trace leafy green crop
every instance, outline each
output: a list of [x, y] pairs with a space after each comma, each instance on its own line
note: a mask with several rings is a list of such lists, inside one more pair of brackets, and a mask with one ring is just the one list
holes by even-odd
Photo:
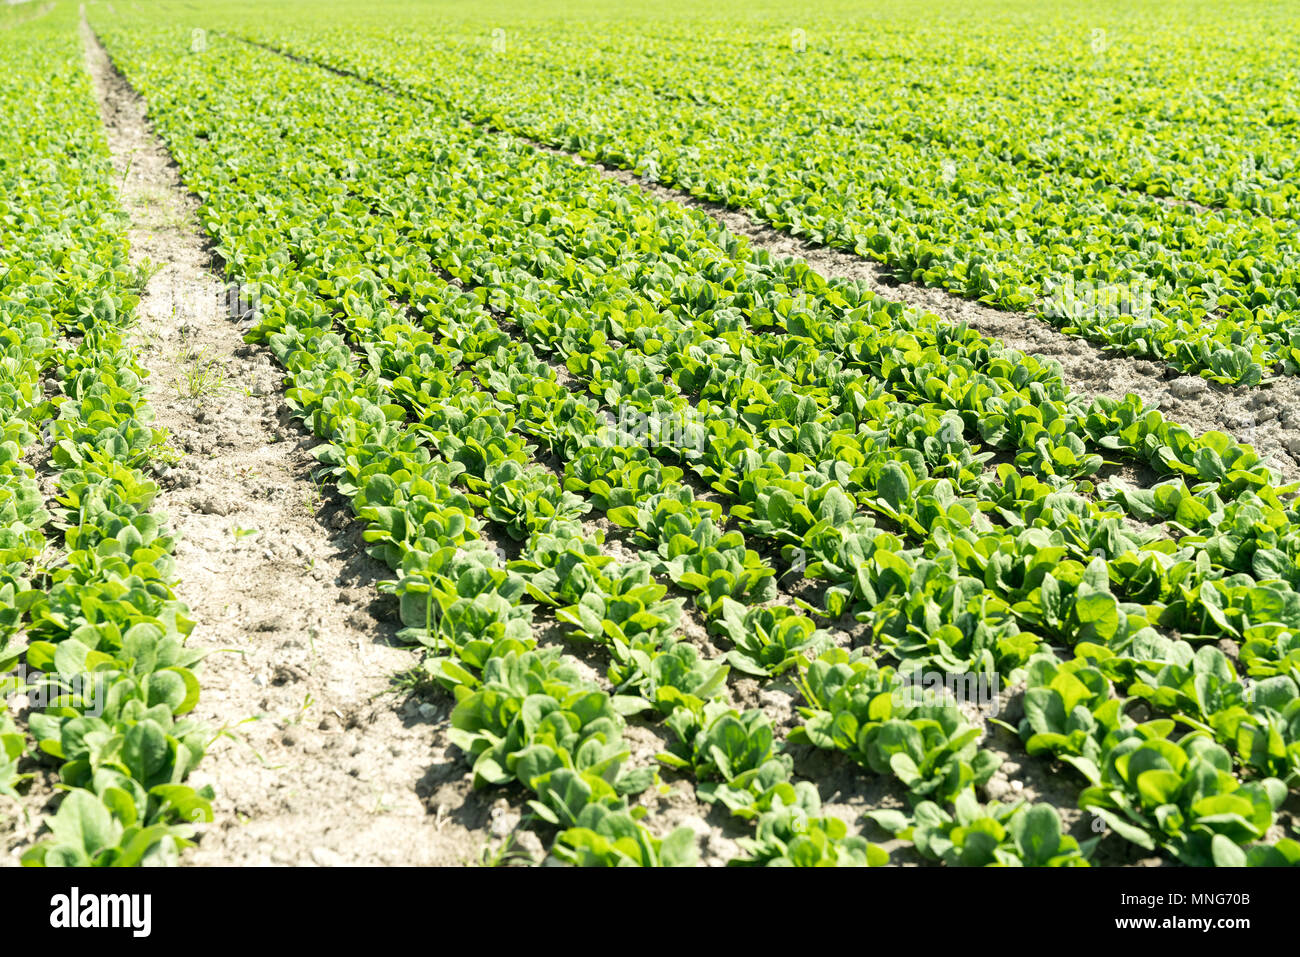
[[1286, 787], [1274, 777], [1242, 784], [1233, 778], [1228, 752], [1200, 733], [1189, 735], [1175, 743], [1163, 738], [1146, 738], [1134, 733], [1107, 752], [1100, 783], [1082, 793], [1079, 806], [1096, 814], [1123, 837], [1147, 849], [1162, 846], [1184, 863], [1201, 866], [1236, 861], [1239, 847], [1262, 840], [1274, 821], [1274, 812], [1286, 795]]
[[808, 705], [800, 709], [807, 722], [791, 734], [791, 740], [805, 741], [817, 747], [842, 751], [874, 773], [897, 776], [917, 801], [928, 798], [950, 803], [972, 784], [983, 785], [997, 768], [998, 758], [976, 746], [982, 730], [966, 722], [951, 699], [927, 700], [925, 692], [904, 683], [891, 667], [880, 668], [873, 660], [833, 648], [809, 664], [800, 686]]
[[579, 866], [661, 866], [670, 867], [695, 865], [697, 857], [694, 832], [687, 828], [679, 828], [662, 840], [655, 838], [633, 820], [628, 812], [610, 810], [601, 805], [591, 804], [579, 814], [576, 824], [562, 832], [553, 849], [555, 856], [561, 860]]
[[[212, 820], [212, 791], [185, 783], [204, 753], [211, 733], [188, 716], [199, 702], [198, 654], [184, 645], [194, 624], [174, 592], [173, 540], [161, 515], [151, 510], [159, 488], [148, 478], [161, 454], [164, 434], [155, 428], [136, 345], [125, 336], [145, 277], [128, 264], [126, 226], [92, 85], [84, 69], [74, 10], [57, 8], [0, 37], [0, 46], [15, 66], [0, 84], [0, 152], [24, 160], [0, 168], [0, 362], [6, 383], [0, 390], [0, 662], [6, 671], [21, 660], [21, 677], [0, 679], [0, 691], [26, 691], [34, 704], [23, 731], [6, 714], [0, 721], [0, 790], [12, 797], [27, 774], [17, 774], [16, 761], [27, 752], [56, 767], [62, 799], [48, 824], [50, 834], [22, 854], [26, 865], [125, 866], [175, 862], [199, 823]], [[41, 457], [55, 493], [44, 501], [30, 464]], [[50, 444], [39, 453], [34, 443], [38, 431]], [[22, 643], [6, 647], [16, 633]]]
[[755, 838], [742, 838], [739, 843], [749, 856], [729, 861], [730, 866], [787, 866], [802, 867], [883, 866], [889, 862], [888, 852], [859, 836], [848, 836], [846, 824], [840, 818], [819, 815], [820, 801], [816, 789], [805, 781], [795, 787], [796, 802], [788, 805], [778, 799], [771, 808], [758, 817]]
[[[187, 26], [97, 9], [92, 14], [120, 68], [143, 92], [190, 185], [205, 196], [204, 220], [233, 280], [260, 289], [263, 300], [250, 340], [265, 343], [290, 375], [289, 403], [325, 443], [318, 453], [361, 521], [373, 555], [394, 568], [405, 637], [428, 647], [427, 674], [456, 697], [455, 738], [481, 786], [522, 787], [536, 816], [557, 831], [556, 858], [598, 865], [690, 863], [694, 841], [643, 821], [630, 800], [654, 780], [652, 768], [630, 768], [623, 722], [640, 714], [672, 735], [660, 764], [754, 828], [752, 861], [877, 864], [880, 855], [821, 810], [794, 771], [786, 743], [830, 748], [906, 789], [920, 824], [911, 837], [941, 860], [1077, 864], [1084, 852], [1049, 812], [967, 805], [996, 769], [977, 716], [948, 696], [928, 700], [913, 684], [924, 673], [1026, 682], [1024, 736], [1031, 751], [1069, 760], [1089, 782], [1126, 796], [1110, 765], [1134, 741], [1181, 745], [1176, 729], [1216, 740], [1228, 762], [1214, 792], [1255, 794], [1258, 777], [1293, 775], [1294, 690], [1277, 681], [1252, 698], [1235, 670], [1210, 653], [1219, 641], [1239, 645], [1248, 677], [1289, 680], [1290, 632], [1300, 626], [1293, 492], [1248, 448], [1217, 432], [1196, 436], [1134, 398], [1086, 400], [1067, 389], [1059, 367], [879, 297], [859, 283], [825, 280], [804, 263], [760, 254], [702, 213], [661, 201], [560, 156], [464, 123], [460, 73], [443, 98], [376, 97], [371, 87], [224, 37], [186, 54]], [[1126, 198], [1105, 213], [1076, 201], [1070, 224], [1032, 220], [1003, 248], [954, 259], [939, 230], [923, 251], [901, 234], [876, 250], [916, 258], [909, 271], [1006, 305], [1030, 303], [1035, 279], [1012, 268], [1023, 259], [1075, 255], [1051, 245], [1069, 229], [1107, 230], [1120, 214], [1155, 208]], [[373, 72], [372, 31], [349, 39], [302, 23], [292, 6], [240, 23], [231, 3], [204, 14], [240, 33], [422, 93], [424, 84]], [[784, 741], [766, 714], [732, 706], [728, 678], [788, 678], [802, 691], [804, 726]], [[827, 237], [825, 220], [803, 214], [809, 196], [776, 200], [789, 167], [775, 160], [735, 199], [790, 227]], [[1211, 284], [1219, 297], [1238, 295], [1239, 280], [1162, 276], [1159, 305], [1167, 318]], [[1257, 337], [1229, 356], [1204, 356], [1204, 369], [1249, 379], [1270, 359]], [[883, 660], [829, 648], [845, 614]], [[1173, 855], [1200, 853], [1200, 824], [1175, 827], [1159, 845]], [[135, 416], [100, 434], [129, 456], [148, 428]], [[605, 669], [601, 681], [538, 635], [578, 643]], [[687, 639], [693, 617], [728, 644], [716, 660]], [[1142, 326], [1144, 352], [1183, 342], [1185, 328]], [[149, 548], [154, 529], [113, 527], [118, 545]], [[1093, 481], [1104, 470], [1155, 470], [1157, 482]], [[979, 169], [1023, 173], [1022, 162], [986, 156]], [[609, 157], [622, 148], [605, 140], [565, 144]], [[664, 154], [677, 178], [702, 157]], [[1127, 837], [1155, 840], [1138, 809]], [[731, 170], [700, 194], [734, 190]], [[645, 104], [616, 114], [625, 134]], [[461, 62], [460, 40], [433, 61]], [[859, 242], [846, 222], [835, 244]], [[525, 75], [503, 57], [512, 84]]]
[[[250, 17], [244, 4], [228, 4], [216, 20], [250, 39], [411, 94], [479, 123], [488, 123], [735, 208], [797, 235], [877, 261], [896, 279], [931, 285], [1003, 308], [1027, 310], [1076, 334], [1133, 354], [1151, 356], [1218, 381], [1254, 384], [1273, 369], [1297, 370], [1294, 336], [1297, 196], [1290, 142], [1266, 118], [1287, 107], [1271, 78], [1286, 67], [1285, 22], [1261, 9], [1228, 26], [1203, 4], [1185, 14], [1213, 39], [1189, 73], [1186, 40], [1153, 5], [1127, 12], [1121, 37], [1109, 38], [1092, 10], [1043, 12], [1040, 31], [1012, 57], [1010, 37], [1021, 25], [1007, 9], [953, 10], [938, 24], [923, 23], [905, 6], [894, 11], [888, 31], [865, 27], [861, 11], [840, 3], [806, 22], [795, 45], [785, 20], [724, 27], [680, 7], [666, 14], [682, 30], [665, 33], [655, 21], [623, 17], [617, 46], [547, 17], [544, 5], [524, 18], [512, 42], [493, 54], [490, 76], [478, 76], [487, 39], [471, 20], [450, 41], [408, 5], [386, 5], [384, 16], [341, 8], [310, 20], [292, 6], [271, 17]], [[1043, 464], [1075, 473], [1096, 467], [1086, 456], [1046, 454]], [[1209, 108], [1223, 87], [1238, 91], [1232, 111]], [[697, 23], [715, 42], [701, 45], [685, 41]], [[868, 75], [850, 67], [866, 59], [874, 64]], [[910, 65], [920, 61], [929, 73], [919, 81]], [[547, 53], [558, 43], [567, 51], [561, 61]], [[1145, 63], [1140, 79], [1122, 66]], [[408, 58], [389, 55], [397, 45], [412, 51]], [[1100, 28], [1101, 49], [1087, 49]], [[1091, 96], [1101, 82], [1111, 95]]]
[[1085, 849], [1071, 836], [1063, 833], [1059, 814], [1047, 803], [1029, 806], [1022, 802], [1005, 806], [995, 801], [981, 807], [970, 789], [955, 798], [952, 815], [933, 802], [918, 803], [910, 820], [900, 812], [880, 811], [866, 815], [903, 838], [910, 839], [922, 856], [954, 866], [1087, 866], [1094, 838]]

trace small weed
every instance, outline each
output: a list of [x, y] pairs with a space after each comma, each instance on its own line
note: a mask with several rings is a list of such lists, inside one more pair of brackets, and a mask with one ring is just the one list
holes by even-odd
[[424, 698], [430, 693], [441, 688], [432, 678], [422, 663], [392, 675], [389, 689], [382, 694], [400, 695], [409, 697]]
[[328, 495], [328, 479], [324, 477], [318, 477], [313, 474], [310, 478], [313, 487], [304, 493], [303, 506], [309, 516], [315, 517], [325, 505]]
[[284, 719], [286, 727], [302, 724], [306, 719], [309, 711], [316, 703], [313, 695], [309, 691], [305, 696], [302, 704], [296, 714]]
[[164, 429], [157, 430], [158, 440], [150, 449], [150, 457], [157, 467], [172, 467], [178, 464], [184, 457], [184, 453], [172, 444], [170, 433]]
[[147, 258], [138, 263], [131, 281], [133, 290], [137, 295], [142, 293], [154, 276], [163, 269], [163, 264], [153, 262]]
[[475, 865], [481, 867], [497, 867], [516, 862], [535, 864], [532, 856], [522, 851], [512, 850], [516, 835], [511, 834], [501, 842], [497, 848], [493, 849], [491, 840], [485, 841], [478, 854]]
[[226, 390], [227, 386], [225, 370], [218, 359], [207, 356], [206, 351], [196, 353], [182, 354], [182, 360], [188, 364], [178, 381], [176, 387], [180, 398], [185, 401], [194, 402], [217, 395]]

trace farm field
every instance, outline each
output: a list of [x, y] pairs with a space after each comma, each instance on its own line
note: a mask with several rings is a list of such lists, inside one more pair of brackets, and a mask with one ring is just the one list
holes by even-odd
[[1279, 866], [1300, 864], [1300, 271], [1295, 16], [1282, 6], [1185, 4], [1174, 22], [1163, 5], [983, 3], [974, 6], [661, 4], [643, 15], [614, 4], [305, 3], [57, 2], [0, 12], [0, 363], [0, 697], [0, 831], [8, 864], [770, 866]]

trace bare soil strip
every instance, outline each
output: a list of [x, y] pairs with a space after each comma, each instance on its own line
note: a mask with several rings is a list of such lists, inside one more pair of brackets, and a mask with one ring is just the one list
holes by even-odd
[[377, 600], [373, 583], [389, 571], [366, 557], [350, 513], [312, 482], [314, 439], [290, 421], [280, 395], [282, 378], [265, 351], [243, 344], [240, 326], [232, 321], [197, 218], [198, 202], [180, 183], [175, 165], [145, 119], [145, 104], [113, 68], [102, 46], [83, 23], [87, 68], [94, 81], [130, 224], [132, 261], [159, 265], [137, 312], [136, 341], [151, 378], [154, 411], [182, 457], [162, 478], [158, 504], [181, 539], [176, 556], [180, 590], [198, 623], [191, 641], [210, 653], [200, 672], [203, 693], [196, 715], [215, 730], [225, 729], [194, 776], [196, 786], [210, 781], [217, 790], [216, 819], [185, 859], [190, 864], [456, 864], [474, 860], [503, 816], [503, 808], [472, 792], [464, 764], [447, 754], [447, 705], [435, 706], [388, 695], [392, 676], [416, 663], [414, 653], [393, 645], [394, 609]]

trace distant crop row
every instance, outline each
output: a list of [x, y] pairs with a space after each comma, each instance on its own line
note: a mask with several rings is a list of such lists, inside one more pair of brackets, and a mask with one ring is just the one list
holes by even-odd
[[[1270, 47], [1244, 81], [1236, 48], [1215, 49], [1210, 78], [1201, 54], [1183, 64], [1146, 60], [1150, 53], [1129, 29], [1119, 46], [1096, 51], [1082, 22], [1073, 37], [1056, 31], [1021, 63], [996, 54], [999, 45], [1025, 49], [985, 35], [961, 39], [957, 27], [889, 32], [887, 42], [870, 30], [814, 29], [797, 38], [769, 24], [720, 27], [714, 19], [679, 11], [674, 35], [662, 37], [660, 21], [621, 26], [609, 42], [587, 26], [509, 17], [495, 33], [462, 21], [432, 19], [421, 5], [395, 3], [381, 17], [352, 10], [311, 18], [291, 4], [251, 16], [237, 3], [213, 11], [206, 23], [416, 95], [480, 122], [535, 138], [748, 212], [784, 230], [877, 260], [901, 281], [922, 282], [1008, 309], [1029, 310], [1075, 334], [1224, 382], [1252, 384], [1277, 371], [1300, 371], [1300, 224], [1295, 215], [1295, 103], [1266, 82], [1268, 68], [1290, 69]], [[1241, 98], [1224, 101], [1224, 85], [1246, 87]]]
[[[654, 781], [652, 768], [628, 768], [620, 730], [628, 714], [659, 720], [673, 742], [659, 762], [696, 780], [697, 794], [758, 822], [742, 863], [880, 863], [882, 854], [819, 813], [813, 784], [799, 783], [766, 715], [729, 706], [727, 670], [796, 677], [805, 723], [796, 736], [900, 782], [913, 805], [875, 818], [930, 856], [953, 863], [1081, 864], [1086, 853], [1049, 807], [981, 805], [973, 792], [997, 767], [955, 702], [914, 699], [905, 679], [930, 669], [1029, 681], [1022, 735], [1030, 751], [1064, 759], [1079, 773], [1080, 803], [1125, 839], [1193, 863], [1275, 863], [1300, 859], [1292, 840], [1264, 842], [1300, 761], [1294, 629], [1300, 625], [1300, 553], [1290, 495], [1248, 449], [1217, 433], [1197, 438], [1134, 400], [1087, 402], [1069, 393], [1055, 368], [749, 248], [705, 216], [649, 199], [578, 164], [460, 123], [458, 111], [396, 97], [215, 35], [193, 53], [186, 27], [160, 28], [140, 18], [95, 18], [114, 58], [145, 97], [235, 281], [255, 287], [263, 308], [256, 332], [292, 374], [291, 400], [327, 445], [320, 454], [364, 523], [373, 553], [394, 568], [408, 638], [430, 646], [429, 676], [457, 695], [454, 737], [482, 785], [516, 782], [532, 794], [537, 815], [561, 828], [554, 853], [580, 863], [685, 863], [690, 835], [659, 835], [630, 799]], [[610, 663], [601, 686], [531, 634], [535, 615], [561, 623], [566, 640], [601, 645]], [[849, 614], [868, 625], [877, 659], [832, 646], [824, 627]], [[1147, 489], [1093, 480], [1111, 457], [1171, 476]], [[699, 615], [731, 650], [709, 662], [680, 636], [686, 613]], [[623, 533], [635, 560], [615, 560], [586, 517], [602, 514]], [[793, 598], [786, 586], [804, 575], [826, 585], [820, 605]], [[485, 545], [500, 536], [520, 543], [511, 561]], [[1215, 646], [1225, 639], [1240, 649], [1237, 665]], [[1158, 717], [1131, 717], [1140, 700]]]

